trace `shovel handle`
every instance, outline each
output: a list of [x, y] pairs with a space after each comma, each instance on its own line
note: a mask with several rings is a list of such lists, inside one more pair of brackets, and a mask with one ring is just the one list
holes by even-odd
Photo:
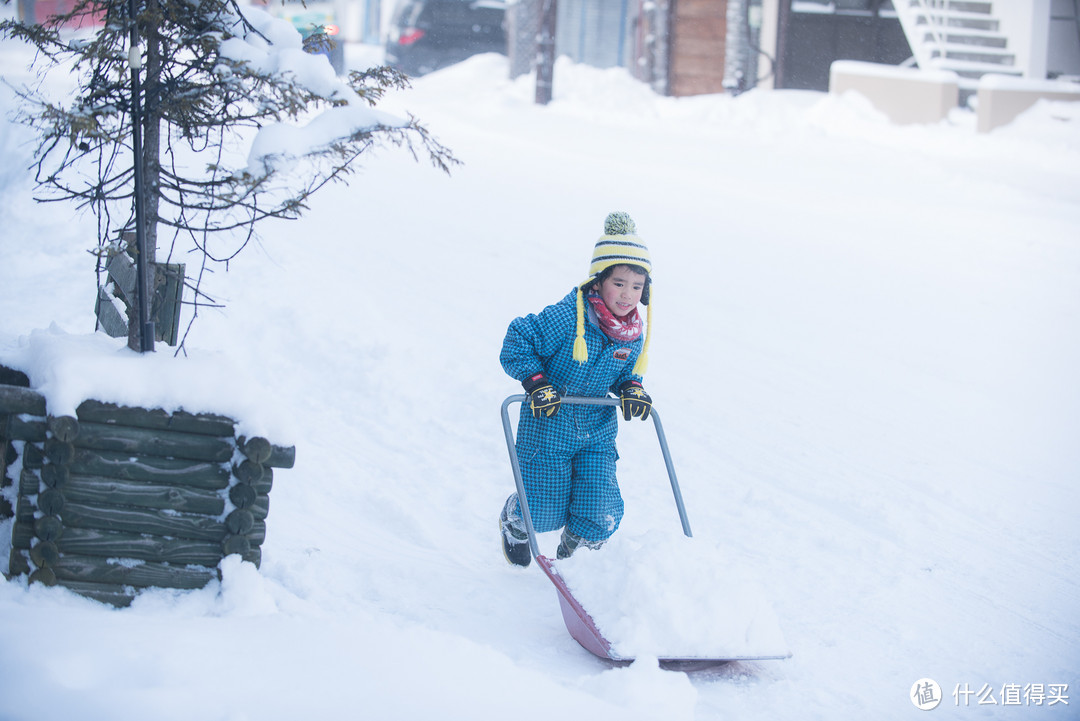
[[[523, 482], [508, 410], [511, 403], [525, 403], [528, 397], [522, 393], [507, 397], [503, 402], [501, 408], [502, 423], [519, 500], [528, 535], [531, 553], [535, 558], [540, 555]], [[692, 534], [660, 417], [653, 407], [650, 412], [664, 460], [684, 534], [692, 538]], [[619, 406], [620, 400], [612, 397], [594, 397], [564, 396], [561, 403], [585, 405]]]

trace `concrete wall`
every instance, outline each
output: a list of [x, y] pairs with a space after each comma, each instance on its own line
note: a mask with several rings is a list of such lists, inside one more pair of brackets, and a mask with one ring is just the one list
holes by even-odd
[[1065, 82], [1026, 80], [997, 75], [986, 75], [980, 79], [977, 91], [978, 132], [987, 132], [1010, 122], [1041, 99], [1072, 101], [1080, 102], [1080, 84]]
[[887, 115], [893, 123], [901, 124], [936, 123], [948, 116], [949, 112], [958, 106], [959, 86], [957, 75], [949, 71], [922, 71], [917, 69], [853, 61], [837, 61], [831, 64], [830, 73], [829, 93], [841, 94], [850, 90], [857, 92], [867, 98], [879, 110]]
[[[922, 71], [915, 69], [851, 61], [835, 61], [830, 68], [830, 93], [839, 95], [852, 90], [864, 96], [893, 122], [899, 124], [936, 123], [946, 118], [958, 105], [959, 89], [957, 75], [948, 71]], [[977, 90], [977, 130], [984, 133], [1009, 123], [1041, 99], [1080, 102], [1080, 83], [1062, 81], [1032, 80], [1000, 75], [986, 75], [980, 79]]]

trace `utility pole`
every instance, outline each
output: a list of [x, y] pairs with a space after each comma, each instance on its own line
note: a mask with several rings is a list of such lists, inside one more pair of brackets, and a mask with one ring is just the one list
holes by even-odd
[[747, 0], [728, 0], [726, 18], [725, 56], [723, 86], [732, 96], [736, 96], [747, 89], [747, 77], [749, 49], [750, 44]]
[[557, 17], [557, 0], [541, 0], [540, 9], [540, 30], [538, 50], [535, 103], [545, 105], [552, 99], [553, 89], [553, 69], [555, 57], [555, 40]]
[[774, 66], [774, 89], [784, 89], [787, 81], [785, 55], [786, 57], [791, 9], [791, 0], [779, 0], [778, 11], [778, 23], [776, 56]]

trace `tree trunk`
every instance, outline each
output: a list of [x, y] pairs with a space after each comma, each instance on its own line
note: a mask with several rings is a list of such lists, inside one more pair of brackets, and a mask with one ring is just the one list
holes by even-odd
[[146, 13], [149, 20], [145, 29], [146, 55], [145, 96], [143, 122], [143, 154], [145, 185], [144, 207], [145, 211], [144, 227], [149, 263], [157, 263], [157, 233], [160, 203], [159, 195], [161, 167], [160, 162], [161, 124], [162, 61], [161, 50], [161, 8], [158, 0], [146, 0]]
[[[141, 90], [141, 96], [133, 100], [139, 109], [141, 155], [136, 161], [141, 167], [135, 178], [135, 223], [141, 226], [143, 245], [137, 252], [137, 262], [142, 269], [136, 294], [129, 304], [128, 347], [136, 351], [153, 350], [154, 337], [144, 342], [142, 336], [153, 328], [150, 311], [153, 294], [154, 265], [156, 257], [160, 178], [160, 140], [161, 106], [160, 102], [162, 61], [160, 40], [161, 10], [157, 0], [145, 0], [145, 4], [139, 11], [137, 0], [132, 0], [136, 6], [136, 24], [142, 52], [141, 88], [133, 83], [133, 90]], [[142, 308], [147, 310], [144, 318]]]

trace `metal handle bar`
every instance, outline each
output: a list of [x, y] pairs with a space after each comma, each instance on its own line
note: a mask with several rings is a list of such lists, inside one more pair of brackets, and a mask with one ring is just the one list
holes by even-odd
[[[524, 403], [528, 398], [523, 393], [507, 397], [503, 402], [501, 408], [501, 417], [519, 500], [528, 535], [531, 553], [535, 557], [539, 557], [539, 550], [524, 487], [512, 429], [510, 422], [508, 409], [511, 404], [517, 402]], [[691, 530], [660, 418], [654, 407], [650, 412], [655, 428], [684, 533], [688, 537], [692, 537]], [[612, 397], [592, 397], [566, 396], [561, 399], [562, 403], [583, 405], [620, 406], [620, 400]]]

